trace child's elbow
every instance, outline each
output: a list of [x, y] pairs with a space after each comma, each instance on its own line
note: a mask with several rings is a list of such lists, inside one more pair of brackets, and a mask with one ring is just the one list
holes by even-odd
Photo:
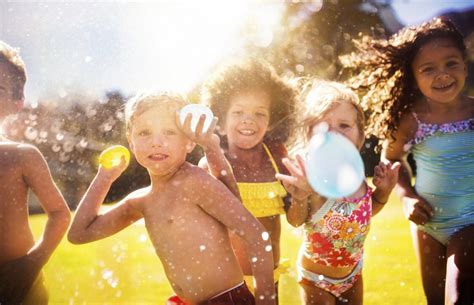
[[300, 226], [304, 223], [304, 220], [297, 218], [287, 217], [287, 220], [290, 225], [296, 228]]
[[85, 235], [77, 230], [72, 229], [68, 231], [67, 238], [70, 243], [71, 243], [76, 245], [88, 243], [89, 242]]
[[70, 243], [75, 244], [82, 244], [81, 240], [82, 240], [79, 235], [71, 230], [70, 230], [67, 235], [67, 238]]

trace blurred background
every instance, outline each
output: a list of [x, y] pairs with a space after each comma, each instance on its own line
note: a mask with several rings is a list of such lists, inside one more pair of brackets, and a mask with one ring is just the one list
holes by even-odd
[[[469, 55], [469, 77], [466, 90], [474, 95], [474, 0], [468, 0], [332, 0], [296, 1], [167, 1], [132, 3], [128, 2], [40, 1], [0, 1], [0, 39], [20, 49], [28, 71], [26, 90], [26, 108], [16, 118], [5, 122], [5, 131], [10, 138], [35, 144], [46, 157], [55, 178], [72, 209], [76, 206], [96, 171], [98, 154], [111, 144], [126, 144], [124, 132], [123, 103], [137, 91], [156, 90], [177, 90], [187, 94], [192, 102], [198, 102], [200, 86], [219, 63], [234, 56], [250, 54], [270, 61], [279, 73], [288, 77], [310, 75], [332, 80], [344, 80], [338, 57], [353, 50], [352, 40], [362, 33], [385, 38], [407, 25], [417, 24], [436, 16], [448, 16], [460, 29], [466, 38]], [[113, 202], [129, 192], [148, 183], [147, 173], [132, 160], [127, 172], [115, 182], [106, 201]], [[373, 150], [376, 139], [368, 139], [363, 152], [368, 176], [379, 156]], [[197, 151], [190, 156], [191, 163], [197, 161], [201, 153]], [[31, 212], [39, 211], [33, 197], [31, 205]]]

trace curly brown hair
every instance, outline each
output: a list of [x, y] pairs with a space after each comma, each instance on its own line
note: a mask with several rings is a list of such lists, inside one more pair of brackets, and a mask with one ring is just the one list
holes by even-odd
[[27, 80], [26, 71], [25, 65], [19, 54], [19, 50], [12, 47], [6, 43], [0, 40], [0, 63], [6, 64], [11, 75], [13, 80], [13, 99], [22, 99], [24, 94], [24, 86]]
[[231, 98], [237, 94], [257, 90], [266, 92], [270, 96], [271, 102], [269, 127], [263, 141], [286, 143], [292, 133], [294, 124], [294, 112], [297, 93], [291, 84], [279, 76], [271, 65], [265, 61], [249, 57], [251, 58], [240, 59], [226, 64], [212, 75], [203, 87], [202, 94], [202, 101], [209, 106], [223, 124], [229, 107]]
[[411, 67], [412, 61], [421, 47], [436, 38], [450, 38], [466, 59], [466, 48], [462, 35], [451, 21], [446, 19], [435, 18], [418, 26], [406, 27], [386, 40], [377, 40], [367, 36], [355, 41], [357, 51], [340, 58], [344, 67], [354, 70], [358, 74], [348, 80], [347, 84], [359, 94], [363, 96], [361, 100], [361, 105], [368, 115], [367, 133], [375, 135], [382, 141], [391, 137], [398, 128], [402, 115], [408, 112], [414, 101], [421, 97], [421, 93], [417, 88]]

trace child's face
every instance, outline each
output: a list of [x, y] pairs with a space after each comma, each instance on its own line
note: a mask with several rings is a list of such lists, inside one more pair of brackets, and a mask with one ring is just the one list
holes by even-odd
[[318, 124], [324, 122], [328, 124], [329, 130], [335, 132], [339, 133], [343, 135], [347, 138], [360, 150], [363, 140], [363, 136], [361, 131], [359, 130], [357, 118], [358, 114], [357, 110], [355, 109], [353, 105], [347, 102], [338, 102], [333, 105], [324, 115], [311, 126], [309, 130], [309, 139], [313, 136]]
[[249, 91], [233, 96], [230, 100], [230, 105], [225, 118], [223, 134], [227, 135], [229, 146], [235, 146], [242, 149], [249, 149], [254, 147], [262, 141], [268, 128], [270, 119], [270, 107], [271, 101], [269, 95], [262, 91]]
[[194, 147], [194, 143], [189, 140], [177, 127], [175, 121], [175, 113], [165, 107], [155, 106], [136, 116], [132, 124], [129, 140], [131, 148], [138, 162], [152, 173], [158, 175], [165, 175], [176, 170], [185, 162], [186, 156]]
[[21, 108], [23, 104], [23, 99], [16, 99], [12, 97], [14, 96], [13, 91], [14, 85], [11, 73], [8, 66], [4, 63], [0, 63], [0, 118], [3, 118], [11, 114], [18, 112]]
[[418, 87], [424, 96], [430, 100], [442, 103], [448, 103], [454, 100], [461, 92], [464, 86], [467, 73], [466, 66], [461, 52], [450, 39], [446, 38], [433, 39], [433, 40], [422, 46], [416, 55], [412, 63], [412, 69]]

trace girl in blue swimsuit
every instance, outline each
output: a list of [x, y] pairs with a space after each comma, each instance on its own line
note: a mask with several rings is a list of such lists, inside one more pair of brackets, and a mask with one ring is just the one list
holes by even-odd
[[[429, 304], [473, 304], [474, 294], [474, 98], [462, 94], [467, 74], [466, 59], [466, 48], [462, 36], [451, 22], [437, 18], [416, 27], [408, 27], [387, 40], [376, 40], [365, 37], [358, 43], [359, 52], [342, 59], [347, 66], [361, 70], [360, 74], [349, 81], [353, 88], [365, 94], [362, 104], [369, 113], [369, 131], [384, 141], [382, 156], [392, 161], [402, 161], [404, 165], [400, 173], [398, 188], [408, 219], [412, 222], [412, 235], [420, 265], [424, 291]], [[409, 153], [413, 155], [416, 165], [416, 183], [412, 185], [409, 165], [406, 161]]]

